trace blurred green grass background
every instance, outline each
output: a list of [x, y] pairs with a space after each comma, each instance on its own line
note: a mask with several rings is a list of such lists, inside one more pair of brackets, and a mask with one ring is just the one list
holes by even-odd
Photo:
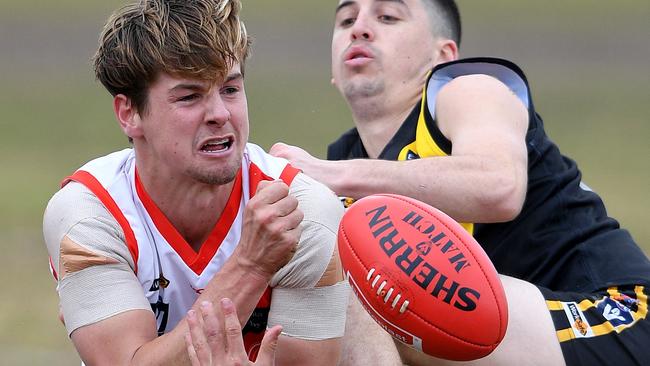
[[[0, 180], [0, 230], [5, 263], [0, 269], [2, 292], [0, 303], [0, 365], [78, 365], [78, 359], [57, 318], [57, 299], [49, 271], [40, 228], [43, 208], [63, 177], [91, 158], [128, 145], [115, 124], [109, 96], [93, 78], [89, 60], [95, 48], [99, 31], [109, 13], [124, 1], [16, 1], [0, 0], [0, 163], [4, 178]], [[528, 75], [537, 109], [545, 119], [547, 130], [565, 154], [579, 161], [586, 182], [603, 196], [610, 214], [628, 228], [646, 252], [650, 254], [650, 225], [644, 223], [648, 216], [650, 177], [650, 4], [645, 0], [621, 0], [614, 2], [579, 0], [569, 2], [554, 0], [541, 2], [506, 0], [482, 1], [459, 0], [465, 23], [462, 56], [496, 56], [510, 59], [521, 65]], [[329, 42], [335, 1], [244, 0], [244, 17], [256, 43], [246, 72], [251, 124], [251, 140], [267, 148], [278, 140], [299, 145], [322, 157], [328, 144], [352, 124], [347, 107], [329, 84]]]

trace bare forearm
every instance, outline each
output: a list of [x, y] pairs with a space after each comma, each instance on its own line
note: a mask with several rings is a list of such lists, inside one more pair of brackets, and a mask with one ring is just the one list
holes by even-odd
[[193, 306], [198, 312], [198, 308], [202, 301], [209, 301], [216, 304], [223, 298], [227, 297], [234, 303], [242, 328], [249, 318], [263, 293], [267, 288], [271, 278], [271, 274], [266, 274], [241, 265], [238, 261], [235, 254], [226, 263], [220, 272], [210, 281]]
[[297, 366], [301, 365], [324, 366], [336, 365], [339, 359], [341, 347], [341, 339], [339, 338], [316, 341], [312, 341], [297, 339], [286, 336], [281, 336], [278, 341], [278, 347], [276, 355], [276, 365], [281, 366]]
[[519, 210], [525, 195], [526, 179], [525, 172], [518, 172], [514, 169], [503, 169], [511, 163], [493, 159], [465, 156], [450, 156], [437, 158], [428, 158], [403, 162], [379, 160], [356, 160], [329, 162], [323, 162], [322, 177], [325, 183], [339, 195], [358, 198], [377, 193], [391, 193], [409, 196], [435, 206], [459, 221], [466, 222], [495, 222], [507, 220]]
[[[198, 314], [201, 303], [206, 301], [218, 304], [221, 299], [227, 297], [231, 299], [235, 305], [242, 327], [250, 316], [261, 296], [267, 287], [270, 279], [260, 274], [242, 267], [237, 264], [236, 258], [231, 258], [222, 269], [208, 284], [192, 307]], [[184, 336], [189, 330], [185, 317], [171, 332], [155, 339], [139, 348], [134, 357], [132, 364], [137, 365], [190, 365], [190, 363], [185, 345]]]

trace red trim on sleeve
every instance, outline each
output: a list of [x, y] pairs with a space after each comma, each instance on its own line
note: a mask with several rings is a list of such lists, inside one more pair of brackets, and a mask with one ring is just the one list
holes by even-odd
[[136, 168], [135, 181], [136, 191], [139, 197], [157, 229], [164, 238], [190, 269], [198, 275], [201, 274], [214, 256], [231, 228], [239, 210], [242, 194], [242, 175], [241, 168], [236, 178], [229, 198], [215, 226], [206, 240], [202, 244], [198, 253], [194, 250], [173, 225], [148, 194], [141, 183], [138, 173]]
[[84, 185], [96, 195], [116, 220], [121, 227], [124, 233], [127, 246], [134, 262], [134, 271], [137, 275], [138, 255], [138, 247], [136, 238], [128, 221], [119, 207], [107, 191], [95, 177], [86, 171], [78, 170], [72, 175], [66, 178], [61, 185], [64, 186], [71, 181], [75, 181]]
[[54, 279], [58, 281], [58, 276], [56, 271], [54, 267], [53, 261], [52, 260], [50, 256], [49, 259], [49, 265], [51, 272], [52, 276], [53, 274]]

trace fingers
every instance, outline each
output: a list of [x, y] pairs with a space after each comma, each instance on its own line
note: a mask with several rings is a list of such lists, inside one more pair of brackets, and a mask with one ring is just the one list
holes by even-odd
[[218, 317], [217, 313], [214, 308], [212, 302], [207, 301], [203, 301], [200, 306], [201, 313], [203, 318], [204, 328], [204, 333], [208, 347], [212, 350], [212, 357], [217, 360], [223, 357], [225, 346], [225, 341], [222, 330], [223, 330], [221, 317]]
[[[262, 181], [258, 186], [257, 192], [247, 206], [247, 211], [250, 211], [250, 215], [256, 217], [256, 221], [263, 225], [267, 226], [268, 230], [278, 235], [282, 236], [287, 232], [298, 229], [301, 222], [304, 216], [298, 207], [299, 202], [295, 197], [289, 194], [289, 187], [281, 181]], [[295, 244], [301, 233], [289, 233], [291, 243]]]
[[298, 200], [293, 196], [289, 194], [289, 187], [283, 182], [279, 180], [274, 181], [261, 181], [258, 186], [256, 193], [249, 203], [257, 210], [261, 208], [268, 207], [269, 214], [276, 217], [284, 217], [297, 209], [298, 205]]
[[270, 154], [277, 157], [287, 158], [287, 150], [289, 146], [289, 145], [279, 142], [273, 145], [269, 151], [269, 155]]
[[257, 193], [250, 199], [245, 208], [242, 234], [235, 257], [239, 263], [264, 276], [270, 277], [292, 258], [301, 234], [300, 224], [304, 216], [298, 205], [298, 200], [293, 196], [289, 194], [289, 187], [281, 181], [261, 181], [258, 186]]
[[267, 330], [262, 340], [259, 353], [258, 353], [256, 365], [273, 365], [275, 358], [275, 353], [277, 349], [277, 345], [279, 336], [282, 330], [282, 326], [277, 325], [272, 328]]
[[[284, 181], [280, 180], [261, 180], [258, 184], [257, 190], [256, 191], [256, 195], [260, 193], [263, 190], [271, 189], [268, 187], [273, 187], [272, 190], [267, 191], [267, 195], [271, 194], [272, 191], [277, 196], [276, 200], [288, 194], [288, 186]], [[275, 202], [275, 200], [269, 199], [269, 203]]]
[[207, 340], [204, 332], [204, 328], [201, 320], [194, 310], [189, 310], [186, 318], [190, 330], [186, 337], [186, 343], [190, 359], [193, 365], [210, 365], [212, 360], [212, 352], [208, 346]]
[[188, 311], [187, 320], [190, 332], [185, 335], [185, 341], [188, 354], [192, 366], [205, 366], [215, 364], [220, 364], [227, 361], [242, 365], [247, 364], [248, 359], [243, 340], [242, 329], [234, 305], [230, 299], [225, 298], [220, 301], [221, 306], [218, 312], [210, 301], [203, 301], [200, 306], [200, 313], [193, 310]]
[[[241, 327], [234, 304], [230, 299], [225, 298], [220, 301], [220, 311], [216, 311], [211, 302], [203, 301], [200, 306], [200, 313], [193, 310], [188, 311], [187, 320], [190, 331], [184, 337], [189, 359], [192, 366], [205, 366], [215, 364], [242, 365], [249, 364], [248, 358], [244, 344]], [[278, 340], [282, 327], [278, 325], [266, 331], [261, 343], [260, 348], [255, 365], [262, 366], [268, 366], [274, 364]]]
[[190, 333], [186, 333], [184, 338], [185, 340], [186, 346], [190, 361], [192, 366], [201, 366], [201, 362], [199, 360], [193, 345], [192, 340]]
[[221, 300], [221, 310], [223, 314], [226, 341], [228, 346], [228, 353], [232, 359], [237, 359], [243, 362], [248, 359], [244, 346], [242, 334], [242, 329], [234, 305], [230, 299], [225, 298]]

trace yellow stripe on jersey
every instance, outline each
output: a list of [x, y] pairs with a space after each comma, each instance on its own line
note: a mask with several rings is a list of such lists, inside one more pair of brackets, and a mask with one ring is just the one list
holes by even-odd
[[553, 300], [546, 300], [547, 308], [551, 311], [560, 311], [564, 309], [561, 301]]
[[[564, 302], [559, 301], [555, 300], [546, 300], [547, 308], [552, 311], [555, 311], [564, 310]], [[595, 306], [595, 302], [594, 302], [590, 300], [586, 299], [577, 304], [577, 307], [583, 312]]]
[[565, 328], [567, 329], [563, 329], [556, 332], [557, 337], [560, 343], [576, 338], [572, 329], [573, 328]]
[[[426, 93], [426, 84], [422, 93], [422, 98], [416, 131], [416, 140], [413, 142], [402, 148], [398, 156], [398, 160], [402, 161], [407, 159], [410, 151], [411, 152], [422, 158], [429, 157], [441, 157], [448, 156], [448, 154], [444, 152], [434, 140], [427, 126], [425, 116], [425, 109], [427, 104]], [[460, 223], [463, 228], [472, 235], [474, 234], [474, 223]]]
[[586, 299], [578, 303], [578, 307], [582, 312], [586, 311], [591, 308], [595, 306], [595, 302], [587, 299]]

